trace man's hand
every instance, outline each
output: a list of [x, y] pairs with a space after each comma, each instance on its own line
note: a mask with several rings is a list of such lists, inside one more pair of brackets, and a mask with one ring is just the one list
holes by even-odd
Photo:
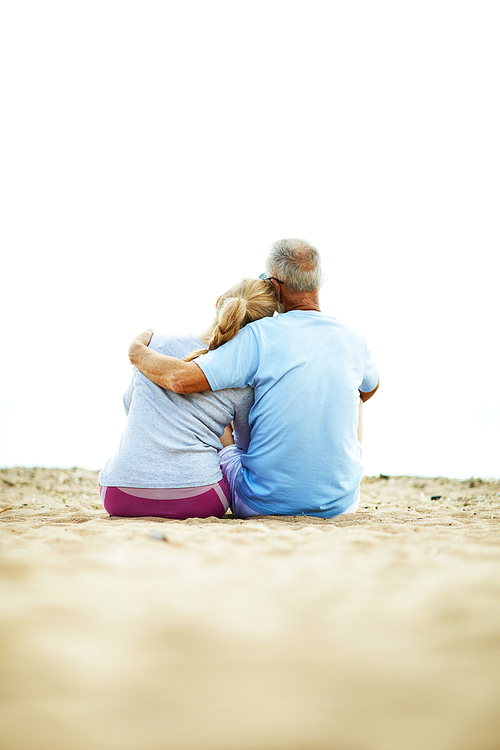
[[128, 354], [132, 365], [138, 368], [146, 377], [159, 386], [176, 393], [185, 394], [210, 390], [210, 386], [201, 368], [195, 362], [185, 362], [179, 359], [161, 354], [147, 347], [154, 332], [152, 329], [148, 329], [133, 340], [130, 345]]
[[134, 359], [140, 346], [144, 346], [147, 347], [149, 343], [154, 332], [153, 329], [148, 329], [137, 336], [131, 343], [128, 350], [129, 358], [132, 364], [135, 364]]
[[148, 329], [134, 338], [131, 347], [135, 342], [140, 343], [144, 345], [144, 346], [148, 346], [154, 331], [153, 329]]

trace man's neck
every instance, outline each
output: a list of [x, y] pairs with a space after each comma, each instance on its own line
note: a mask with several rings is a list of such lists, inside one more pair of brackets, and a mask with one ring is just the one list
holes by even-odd
[[284, 308], [284, 312], [297, 311], [314, 311], [321, 312], [319, 304], [319, 297], [317, 291], [300, 293], [290, 293], [283, 289], [281, 296], [281, 301]]

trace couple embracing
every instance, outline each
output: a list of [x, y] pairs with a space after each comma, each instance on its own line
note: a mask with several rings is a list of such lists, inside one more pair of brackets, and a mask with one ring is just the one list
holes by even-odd
[[357, 510], [362, 472], [360, 434], [361, 407], [378, 389], [378, 370], [360, 332], [319, 311], [319, 291], [322, 281], [319, 251], [304, 240], [291, 239], [274, 242], [266, 261], [266, 273], [259, 279], [245, 279], [218, 298], [214, 324], [200, 336], [165, 337], [148, 330], [133, 341], [128, 352], [135, 371], [123, 401], [129, 418], [117, 452], [99, 472], [100, 494], [105, 508], [113, 516], [155, 516], [179, 519], [224, 515], [229, 506], [237, 519], [263, 515], [306, 515], [328, 518]]

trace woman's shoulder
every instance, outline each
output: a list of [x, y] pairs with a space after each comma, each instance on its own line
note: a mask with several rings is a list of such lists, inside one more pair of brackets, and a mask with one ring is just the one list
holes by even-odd
[[165, 355], [181, 358], [203, 347], [203, 343], [197, 338], [191, 334], [169, 335], [158, 333], [154, 333], [149, 343], [149, 347], [158, 352]]

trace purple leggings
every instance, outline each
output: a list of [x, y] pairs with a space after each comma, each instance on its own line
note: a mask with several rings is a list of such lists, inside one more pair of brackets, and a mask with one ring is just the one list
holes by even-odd
[[99, 484], [99, 492], [105, 509], [110, 515], [126, 517], [146, 517], [151, 516], [175, 519], [198, 518], [206, 518], [210, 516], [221, 518], [229, 507], [230, 497], [230, 488], [227, 480], [224, 475], [219, 482], [214, 484], [198, 487], [159, 489], [120, 487], [103, 487]]

